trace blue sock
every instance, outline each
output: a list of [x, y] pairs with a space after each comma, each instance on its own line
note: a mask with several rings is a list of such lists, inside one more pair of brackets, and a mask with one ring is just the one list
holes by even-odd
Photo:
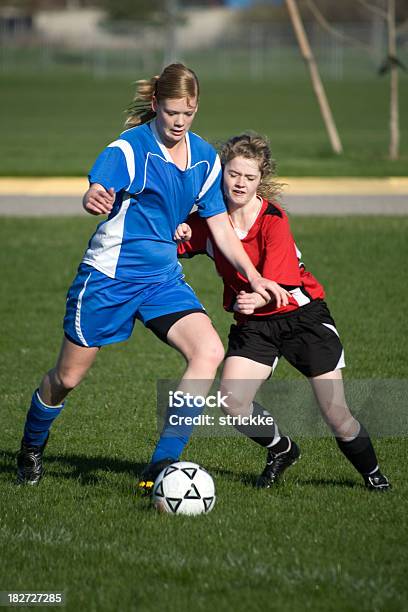
[[[196, 417], [203, 413], [205, 406], [198, 407], [194, 403], [194, 398], [192, 398], [193, 407], [185, 404], [179, 408], [168, 408], [168, 410], [165, 424], [151, 459], [152, 463], [165, 459], [170, 458], [176, 461], [178, 460], [188, 442], [193, 430], [194, 424], [185, 424], [184, 417]], [[184, 420], [179, 420], [181, 416]]]
[[25, 443], [31, 446], [42, 446], [46, 440], [50, 428], [54, 420], [60, 413], [65, 404], [63, 403], [57, 406], [48, 406], [43, 403], [39, 395], [39, 390], [37, 389], [33, 394], [30, 407], [27, 414], [24, 432], [24, 439]]

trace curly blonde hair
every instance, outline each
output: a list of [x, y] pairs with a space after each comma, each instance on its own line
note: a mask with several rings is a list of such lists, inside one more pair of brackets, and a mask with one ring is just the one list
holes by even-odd
[[220, 156], [223, 168], [230, 161], [236, 157], [240, 156], [246, 159], [256, 160], [261, 174], [261, 179], [257, 191], [259, 195], [268, 200], [273, 199], [281, 194], [284, 184], [278, 182], [273, 178], [276, 172], [276, 162], [272, 157], [268, 139], [254, 132], [245, 132], [245, 133], [232, 137], [220, 147]]
[[147, 122], [154, 118], [156, 114], [152, 109], [152, 100], [154, 96], [159, 102], [164, 99], [173, 99], [186, 98], [188, 102], [199, 97], [199, 83], [198, 78], [194, 71], [179, 63], [174, 63], [167, 66], [160, 75], [157, 75], [147, 80], [140, 80], [136, 82], [137, 87], [135, 96], [127, 111], [127, 118], [125, 122], [125, 127], [130, 128]]

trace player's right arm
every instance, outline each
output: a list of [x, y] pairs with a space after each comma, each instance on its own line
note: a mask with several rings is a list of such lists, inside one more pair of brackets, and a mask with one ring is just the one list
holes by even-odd
[[134, 152], [130, 144], [121, 138], [108, 145], [101, 153], [96, 160], [88, 176], [90, 185], [83, 198], [83, 207], [89, 213], [94, 215], [107, 214], [111, 212], [117, 193], [125, 189], [129, 189], [132, 183], [134, 176], [134, 169], [135, 165]]
[[111, 212], [115, 199], [115, 189], [112, 187], [107, 190], [100, 183], [93, 183], [85, 193], [82, 202], [85, 211], [93, 215], [108, 214]]

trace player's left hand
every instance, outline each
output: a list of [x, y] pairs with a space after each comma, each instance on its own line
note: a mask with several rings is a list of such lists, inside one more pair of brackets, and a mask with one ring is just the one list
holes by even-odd
[[185, 242], [190, 240], [192, 236], [192, 231], [190, 227], [187, 223], [182, 223], [177, 226], [174, 236], [174, 240], [182, 242]]
[[255, 310], [264, 306], [268, 303], [260, 294], [254, 292], [252, 293], [248, 293], [244, 291], [240, 291], [237, 296], [236, 301], [233, 307], [233, 310], [239, 313], [246, 315], [251, 315]]
[[276, 307], [279, 308], [288, 304], [290, 296], [290, 293], [274, 281], [261, 277], [259, 277], [251, 281], [251, 286], [254, 291], [262, 296], [266, 300], [270, 301], [271, 297], [275, 299]]

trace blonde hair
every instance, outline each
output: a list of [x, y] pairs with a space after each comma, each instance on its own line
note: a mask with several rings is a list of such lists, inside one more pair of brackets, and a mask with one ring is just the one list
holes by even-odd
[[189, 104], [191, 100], [199, 98], [199, 84], [197, 76], [192, 70], [180, 63], [174, 63], [167, 66], [160, 75], [157, 75], [148, 80], [140, 80], [136, 82], [137, 87], [135, 96], [131, 104], [127, 110], [127, 118], [125, 122], [125, 127], [128, 128], [143, 124], [157, 116], [151, 107], [153, 95], [159, 102], [164, 99], [175, 99], [186, 98]]
[[268, 139], [254, 132], [247, 132], [231, 138], [221, 146], [220, 151], [221, 162], [223, 167], [230, 161], [236, 157], [240, 156], [257, 162], [261, 175], [261, 179], [257, 191], [259, 195], [268, 200], [272, 199], [281, 194], [284, 184], [278, 182], [273, 178], [276, 172], [276, 161], [272, 159], [270, 147]]

